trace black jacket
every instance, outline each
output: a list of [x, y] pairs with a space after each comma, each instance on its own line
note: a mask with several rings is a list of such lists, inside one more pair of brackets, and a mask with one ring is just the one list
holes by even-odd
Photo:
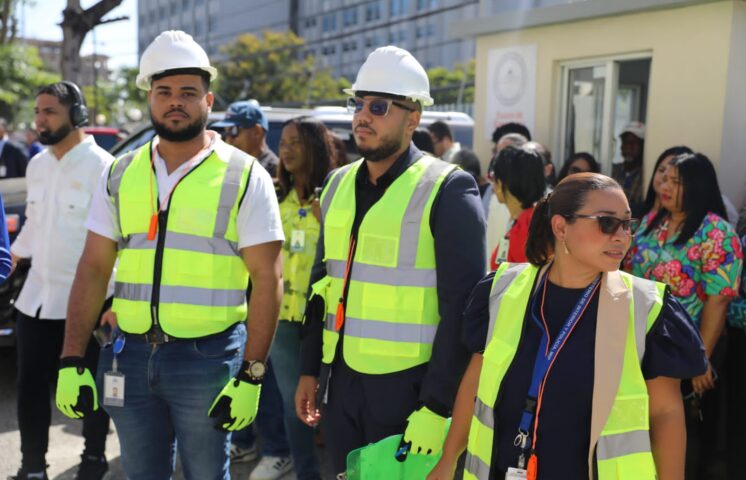
[[25, 177], [27, 165], [29, 160], [28, 158], [27, 149], [16, 144], [10, 141], [6, 141], [0, 154], [0, 178]]

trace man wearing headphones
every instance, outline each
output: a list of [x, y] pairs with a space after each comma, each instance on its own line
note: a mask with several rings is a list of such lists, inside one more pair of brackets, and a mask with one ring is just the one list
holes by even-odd
[[[45, 455], [47, 451], [51, 416], [50, 385], [58, 369], [64, 334], [67, 303], [77, 264], [83, 250], [86, 233], [85, 223], [92, 195], [105, 168], [113, 161], [113, 157], [95, 143], [93, 137], [85, 135], [81, 127], [88, 123], [88, 112], [80, 89], [72, 82], [60, 82], [43, 87], [36, 97], [35, 122], [40, 141], [47, 147], [30, 161], [27, 170], [27, 203], [25, 224], [11, 247], [14, 266], [18, 258], [32, 258], [32, 265], [25, 283], [15, 305], [18, 310], [17, 331], [18, 377], [18, 420], [21, 437], [22, 464], [14, 480], [47, 479]], [[85, 446], [76, 480], [100, 480], [108, 468], [105, 456], [105, 442], [110, 419], [100, 408], [96, 413], [85, 417], [83, 424]], [[87, 347], [86, 362], [91, 370], [95, 371], [99, 348], [93, 338]], [[108, 297], [113, 292], [110, 284]]]

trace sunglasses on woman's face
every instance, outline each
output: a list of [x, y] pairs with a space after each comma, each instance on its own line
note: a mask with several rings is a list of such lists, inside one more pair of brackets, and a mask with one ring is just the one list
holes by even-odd
[[392, 99], [376, 98], [370, 100], [366, 100], [356, 97], [349, 97], [347, 100], [347, 108], [349, 113], [355, 114], [361, 112], [367, 103], [370, 114], [376, 116], [383, 117], [387, 115], [391, 106], [394, 105], [410, 112], [414, 111], [414, 109], [407, 106]]
[[575, 214], [564, 216], [567, 218], [573, 218], [592, 219], [596, 220], [600, 229], [604, 234], [611, 235], [615, 234], [619, 229], [620, 225], [624, 231], [630, 234], [634, 234], [640, 224], [640, 220], [632, 218], [628, 219], [620, 219], [614, 216], [602, 215], [589, 215]]

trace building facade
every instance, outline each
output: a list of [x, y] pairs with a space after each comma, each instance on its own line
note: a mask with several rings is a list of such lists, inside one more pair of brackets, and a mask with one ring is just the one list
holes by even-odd
[[306, 53], [313, 55], [319, 68], [329, 68], [334, 76], [344, 76], [353, 82], [358, 69], [370, 52], [379, 46], [394, 44], [410, 50], [425, 67], [443, 66], [450, 68], [457, 64], [464, 63], [474, 57], [474, 41], [469, 38], [450, 38], [446, 36], [447, 25], [454, 21], [476, 18], [479, 7], [479, 0], [245, 0], [240, 2], [233, 0], [138, 0], [138, 41], [140, 54], [162, 30], [181, 29], [192, 35], [206, 50], [212, 60], [222, 59], [220, 47], [231, 42], [240, 35], [246, 33], [260, 34], [263, 30], [292, 31], [306, 40]]
[[496, 125], [516, 120], [528, 124], [537, 140], [550, 146], [559, 164], [575, 151], [591, 151], [600, 161], [606, 174], [619, 156], [621, 129], [632, 120], [647, 124], [644, 149], [645, 183], [650, 178], [657, 156], [668, 147], [684, 144], [707, 155], [717, 167], [721, 188], [738, 208], [746, 202], [746, 136], [741, 132], [746, 119], [746, 0], [636, 0], [632, 2], [613, 2], [602, 0], [536, 2], [530, 7], [508, 9], [504, 0], [481, 0], [478, 17], [449, 24], [450, 37], [476, 39], [476, 64], [474, 149], [482, 159], [489, 158], [490, 134]]

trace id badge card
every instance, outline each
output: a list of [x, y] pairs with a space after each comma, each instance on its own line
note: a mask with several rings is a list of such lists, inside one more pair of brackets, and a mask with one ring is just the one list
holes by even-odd
[[506, 473], [505, 480], [527, 480], [527, 472], [525, 469], [521, 469], [510, 467]]
[[305, 247], [305, 231], [301, 230], [292, 230], [291, 234], [290, 251], [292, 253], [300, 253], [304, 251]]
[[125, 376], [120, 372], [109, 371], [104, 374], [104, 405], [109, 406], [124, 407], [125, 380]]

